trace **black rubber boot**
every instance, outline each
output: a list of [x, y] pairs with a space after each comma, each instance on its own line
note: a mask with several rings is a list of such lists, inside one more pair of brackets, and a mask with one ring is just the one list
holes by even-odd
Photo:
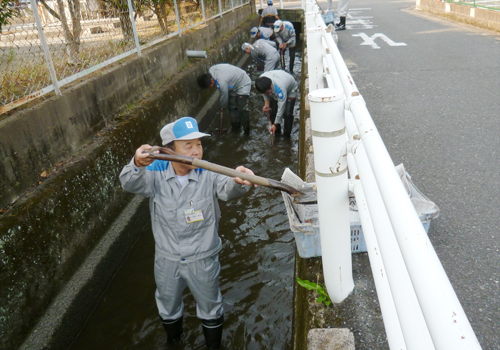
[[208, 349], [213, 350], [219, 349], [221, 342], [222, 338], [223, 326], [224, 317], [222, 315], [220, 318], [211, 320], [202, 320], [203, 331]]
[[335, 29], [336, 31], [345, 30], [346, 28], [346, 18], [345, 16], [341, 16], [340, 18], [340, 22], [335, 25]]
[[281, 135], [281, 124], [275, 124], [276, 128], [275, 133], [275, 135]]
[[290, 61], [289, 64], [289, 68], [290, 74], [294, 75], [293, 74], [295, 58], [296, 48], [294, 47], [290, 47], [289, 50], [289, 57]]
[[183, 332], [183, 319], [182, 315], [179, 319], [173, 320], [165, 320], [161, 319], [165, 330], [167, 334], [167, 343], [176, 343], [180, 341], [181, 340], [181, 336]]
[[232, 122], [231, 125], [233, 133], [234, 132], [238, 132], [240, 130], [241, 126], [241, 124], [239, 122], [235, 123]]

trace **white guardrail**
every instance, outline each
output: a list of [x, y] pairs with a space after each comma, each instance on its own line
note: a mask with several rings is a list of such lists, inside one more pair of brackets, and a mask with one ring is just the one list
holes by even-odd
[[[332, 35], [333, 28], [326, 28], [315, 0], [302, 1], [305, 12], [305, 24], [309, 95], [318, 199], [318, 208], [322, 255], [325, 283], [331, 298], [335, 303], [344, 300], [353, 289], [348, 200], [348, 190], [352, 191], [356, 199], [390, 349], [448, 350], [481, 349], [476, 336], [430, 241], [361, 96], [345, 64]], [[350, 180], [346, 177], [349, 168]]]

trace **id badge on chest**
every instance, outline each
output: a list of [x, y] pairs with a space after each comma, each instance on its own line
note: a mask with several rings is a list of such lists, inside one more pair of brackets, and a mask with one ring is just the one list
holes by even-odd
[[191, 223], [204, 220], [203, 214], [201, 210], [194, 211], [193, 207], [189, 209], [185, 209], [184, 212], [186, 223], [190, 224]]

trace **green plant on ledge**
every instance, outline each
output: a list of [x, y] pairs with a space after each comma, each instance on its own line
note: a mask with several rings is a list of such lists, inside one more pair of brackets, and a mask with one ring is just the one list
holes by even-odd
[[324, 286], [323, 286], [319, 283], [314, 283], [307, 280], [301, 280], [301, 279], [297, 277], [297, 283], [301, 286], [309, 290], [316, 290], [316, 291], [319, 295], [319, 296], [316, 301], [316, 303], [323, 303], [323, 301], [326, 306], [329, 306], [331, 302], [330, 298], [327, 293]]

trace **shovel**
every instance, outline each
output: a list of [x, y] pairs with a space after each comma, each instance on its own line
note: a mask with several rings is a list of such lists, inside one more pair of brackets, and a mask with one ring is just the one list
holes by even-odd
[[223, 129], [223, 109], [221, 109], [220, 112], [220, 124], [219, 128], [214, 130], [214, 134], [219, 135], [221, 135], [227, 132], [227, 130]]
[[[271, 120], [270, 119], [269, 112], [265, 112], [266, 118], [267, 116], [269, 128], [273, 127], [272, 126]], [[274, 136], [271, 130], [270, 132], [271, 144], [274, 148]]]
[[282, 70], [285, 70], [285, 64], [284, 57], [285, 51], [284, 49], [280, 49], [280, 56], [282, 68]]
[[[294, 203], [309, 204], [316, 203], [316, 193], [312, 185], [306, 183], [299, 189], [275, 180], [262, 177], [241, 172], [237, 170], [188, 156], [181, 155], [170, 149], [157, 146], [155, 146], [148, 152], [150, 158], [170, 161], [182, 163], [205, 169], [211, 171], [231, 177], [237, 177], [255, 184], [271, 188], [289, 193], [294, 199]], [[161, 153], [153, 153], [158, 150]]]

